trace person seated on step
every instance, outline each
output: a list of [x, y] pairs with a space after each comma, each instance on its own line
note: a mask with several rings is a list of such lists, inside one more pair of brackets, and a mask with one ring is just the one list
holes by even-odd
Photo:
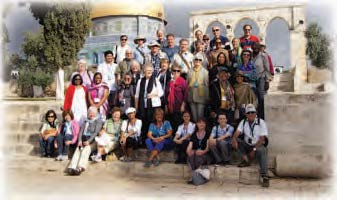
[[122, 116], [121, 109], [118, 107], [114, 107], [111, 112], [111, 116], [113, 117], [105, 121], [103, 128], [106, 133], [106, 137], [105, 135], [104, 138], [108, 138], [109, 142], [103, 142], [99, 145], [97, 147], [97, 154], [92, 156], [91, 159], [96, 162], [101, 162], [103, 156], [103, 158], [109, 153], [116, 150], [120, 147], [119, 144], [120, 137], [121, 133], [121, 127], [122, 123], [121, 114]]
[[87, 118], [81, 126], [80, 129], [78, 144], [72, 159], [68, 167], [68, 173], [71, 175], [80, 175], [86, 168], [87, 170], [89, 156], [95, 149], [96, 151], [96, 145], [95, 138], [101, 130], [103, 126], [103, 122], [99, 119], [97, 115], [98, 111], [96, 107], [91, 106], [88, 110], [88, 116]]
[[74, 121], [74, 116], [72, 111], [70, 110], [66, 110], [62, 112], [63, 122], [57, 132], [56, 140], [57, 142], [58, 156], [56, 157], [56, 161], [60, 161], [67, 160], [68, 158], [69, 147], [72, 145], [76, 145], [77, 143], [80, 127], [79, 123], [75, 120]]
[[230, 163], [232, 159], [232, 149], [231, 140], [234, 130], [234, 129], [231, 125], [227, 124], [227, 120], [226, 115], [224, 112], [219, 112], [217, 117], [218, 119], [217, 120], [218, 124], [217, 125], [213, 127], [209, 140], [209, 146], [213, 156], [215, 159], [216, 164], [225, 164], [223, 165], [230, 164]]
[[171, 136], [172, 136], [172, 129], [171, 125], [169, 121], [164, 120], [164, 113], [163, 109], [159, 108], [156, 108], [154, 112], [154, 122], [150, 124], [149, 129], [147, 136], [147, 138], [145, 141], [147, 148], [150, 152], [150, 156], [146, 162], [145, 161], [144, 167], [149, 167], [153, 164], [154, 166], [158, 166], [160, 162], [159, 158], [159, 154], [165, 147], [166, 149], [170, 148], [173, 143]]
[[54, 154], [54, 140], [57, 133], [57, 131], [59, 127], [59, 123], [57, 119], [57, 116], [54, 110], [48, 110], [46, 114], [45, 115], [45, 121], [42, 126], [40, 132], [40, 137], [39, 141], [41, 150], [41, 157], [52, 157]]
[[[244, 119], [240, 122], [236, 131], [232, 139], [232, 144], [234, 149], [239, 150], [242, 156], [242, 162], [237, 167], [246, 167], [250, 165], [250, 161], [256, 156], [260, 167], [260, 182], [263, 187], [269, 187], [268, 168], [267, 143], [268, 145], [268, 132], [267, 127], [265, 121], [257, 116], [255, 106], [252, 104], [247, 104], [245, 111], [246, 115], [246, 119]], [[238, 136], [242, 135], [243, 137], [242, 139]]]
[[110, 144], [112, 140], [111, 138], [107, 133], [103, 127], [102, 126], [101, 132], [100, 130], [98, 134], [95, 138], [95, 141], [97, 145], [97, 153], [96, 155], [92, 155], [91, 158], [94, 162], [101, 162], [102, 160], [102, 155], [105, 155], [108, 150], [109, 146], [108, 148], [109, 142]]
[[196, 128], [190, 139], [189, 145], [188, 146], [186, 152], [188, 156], [187, 162], [189, 167], [191, 171], [193, 171], [201, 167], [201, 165], [208, 165], [210, 162], [210, 158], [208, 154], [209, 149], [208, 140], [210, 133], [207, 131], [206, 126], [207, 122], [206, 118], [202, 117], [197, 120], [196, 124]]
[[188, 111], [184, 111], [182, 115], [183, 117], [183, 124], [182, 124], [179, 126], [177, 131], [173, 140], [175, 143], [175, 150], [177, 157], [176, 161], [175, 162], [176, 164], [180, 163], [185, 164], [187, 159], [186, 150], [190, 140], [190, 136], [191, 136], [195, 129], [195, 125], [192, 121], [191, 123], [191, 115]]
[[139, 146], [142, 125], [142, 121], [136, 118], [136, 109], [133, 107], [129, 107], [125, 112], [125, 113], [128, 117], [128, 119], [124, 120], [122, 124], [121, 131], [121, 136], [119, 142], [120, 143], [123, 155], [124, 156], [119, 159], [123, 161], [127, 162], [132, 161], [133, 155], [133, 150]]

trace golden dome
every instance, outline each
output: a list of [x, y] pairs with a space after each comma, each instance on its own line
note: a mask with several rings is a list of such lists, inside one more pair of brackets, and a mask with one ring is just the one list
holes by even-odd
[[143, 15], [156, 18], [162, 20], [166, 23], [164, 16], [164, 11], [163, 6], [160, 0], [93, 0], [92, 3], [91, 19], [102, 17], [121, 15]]

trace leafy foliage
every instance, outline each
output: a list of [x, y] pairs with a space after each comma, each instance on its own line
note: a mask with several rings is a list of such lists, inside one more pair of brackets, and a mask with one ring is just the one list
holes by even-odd
[[329, 38], [326, 34], [322, 33], [321, 27], [316, 23], [311, 23], [308, 27], [305, 33], [305, 35], [307, 39], [307, 44], [306, 53], [309, 57], [310, 58], [313, 65], [319, 68], [327, 68], [332, 67], [332, 53], [330, 43], [331, 40]]

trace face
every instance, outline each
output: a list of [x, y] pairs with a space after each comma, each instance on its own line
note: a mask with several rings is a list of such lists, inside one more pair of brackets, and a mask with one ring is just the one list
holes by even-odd
[[219, 73], [219, 79], [223, 81], [228, 80], [228, 73], [225, 71], [223, 71]]
[[56, 118], [55, 114], [53, 113], [49, 113], [47, 116], [48, 123], [49, 122], [53, 122]]
[[205, 43], [209, 43], [210, 41], [210, 39], [209, 38], [205, 38], [204, 36], [203, 40]]
[[212, 28], [212, 31], [215, 37], [218, 38], [220, 35], [220, 27], [216, 26]]
[[181, 70], [180, 69], [179, 67], [176, 67], [172, 68], [171, 72], [173, 76], [174, 80], [176, 80], [180, 75]]
[[222, 44], [221, 40], [216, 40], [215, 44], [217, 49], [221, 49]]
[[255, 53], [256, 53], [260, 52], [260, 48], [258, 44], [254, 43], [252, 47], [252, 48], [254, 52]]
[[81, 79], [80, 75], [78, 75], [74, 77], [74, 79], [75, 81], [74, 80], [75, 85], [81, 85]]
[[96, 112], [92, 110], [88, 110], [88, 118], [91, 120], [96, 118], [97, 114]]
[[159, 30], [158, 32], [157, 30], [157, 36], [159, 40], [160, 38], [160, 40], [164, 38], [164, 34], [163, 31]]
[[163, 71], [167, 70], [169, 65], [169, 63], [167, 62], [161, 62], [161, 66], [160, 66]]
[[250, 53], [248, 52], [243, 52], [242, 55], [242, 59], [245, 61], [249, 61], [250, 59]]
[[127, 85], [129, 85], [131, 83], [132, 77], [128, 75], [125, 75], [123, 81], [124, 79], [124, 83]]
[[113, 113], [112, 116], [113, 121], [115, 121], [115, 122], [120, 120], [121, 112], [117, 111]]
[[101, 75], [97, 74], [94, 78], [95, 84], [100, 84], [102, 82], [102, 78]]
[[202, 121], [198, 121], [196, 124], [199, 130], [205, 130], [206, 126], [206, 123], [205, 122], [201, 120]]
[[184, 113], [183, 118], [184, 123], [185, 122], [189, 122], [191, 117], [190, 118], [190, 114], [188, 113]]
[[167, 44], [170, 46], [174, 46], [174, 37], [170, 36], [168, 37], [167, 38]]
[[71, 117], [68, 113], [64, 118], [67, 122], [70, 122], [71, 121]]
[[155, 118], [157, 122], [162, 122], [164, 117], [163, 113], [162, 112], [158, 112], [155, 114]]
[[130, 120], [135, 118], [136, 113], [135, 112], [131, 112], [133, 113], [130, 113], [127, 115]]
[[140, 46], [144, 44], [144, 40], [140, 39], [141, 40], [137, 40], [137, 44]]
[[188, 50], [188, 42], [186, 41], [182, 41], [180, 44], [180, 49], [183, 53], [184, 52]]
[[219, 115], [218, 118], [218, 123], [221, 125], [226, 125], [227, 121], [226, 115]]
[[145, 69], [145, 70], [144, 74], [145, 72], [145, 77], [148, 78], [150, 78], [151, 77], [153, 73], [153, 69], [150, 69], [149, 68]]
[[121, 46], [125, 46], [127, 42], [127, 37], [122, 37], [120, 41], [121, 42]]
[[139, 69], [137, 65], [133, 64], [131, 66], [131, 71], [134, 72], [134, 73], [139, 71]]
[[125, 54], [125, 58], [128, 60], [131, 60], [133, 57], [133, 52], [129, 50], [127, 50]]
[[202, 52], [204, 48], [204, 45], [201, 43], [197, 43], [196, 48], [197, 52]]
[[195, 67], [197, 67], [201, 66], [202, 60], [200, 59], [194, 59], [193, 62]]
[[245, 26], [243, 29], [245, 37], [246, 36], [250, 36], [251, 34], [251, 27], [249, 26]]
[[113, 58], [114, 58], [112, 54], [107, 54], [105, 57], [105, 61], [108, 63], [112, 63], [113, 62]]
[[246, 116], [249, 122], [250, 121], [251, 122], [255, 120], [256, 114], [256, 112], [248, 112], [250, 113], [246, 113]]
[[152, 46], [151, 49], [151, 53], [155, 54], [156, 55], [159, 51], [159, 47], [157, 46]]
[[225, 59], [226, 59], [224, 54], [220, 54], [218, 58], [218, 64], [224, 64], [225, 63]]
[[202, 40], [203, 35], [201, 31], [196, 31], [195, 36], [197, 40]]
[[80, 62], [78, 64], [78, 71], [81, 72], [85, 71], [86, 69], [86, 65], [84, 63]]
[[237, 83], [239, 83], [239, 84], [243, 82], [244, 77], [240, 75], [237, 75], [236, 78]]
[[232, 43], [234, 48], [235, 48], [239, 47], [240, 43], [239, 39], [235, 38], [237, 39], [233, 39]]

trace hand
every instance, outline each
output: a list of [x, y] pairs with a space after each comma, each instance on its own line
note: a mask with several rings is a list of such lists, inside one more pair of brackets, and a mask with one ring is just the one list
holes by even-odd
[[72, 141], [65, 141], [65, 145], [70, 145]]
[[236, 151], [238, 149], [238, 145], [237, 140], [233, 138], [232, 142], [232, 146]]
[[253, 160], [255, 156], [255, 152], [253, 149], [251, 152], [250, 151], [248, 155], [250, 160]]
[[205, 153], [201, 150], [198, 150], [194, 153], [199, 156], [200, 156], [204, 154]]
[[79, 147], [83, 146], [83, 143], [82, 142], [78, 142], [78, 147]]
[[124, 137], [120, 139], [120, 144], [123, 146], [127, 145], [126, 144], [126, 137]]
[[210, 139], [209, 141], [211, 146], [215, 146], [216, 144], [216, 139]]
[[89, 144], [88, 140], [87, 142], [86, 140], [84, 143], [83, 141], [83, 146], [88, 146]]
[[176, 142], [175, 140], [176, 144], [182, 144], [182, 140], [176, 140]]

